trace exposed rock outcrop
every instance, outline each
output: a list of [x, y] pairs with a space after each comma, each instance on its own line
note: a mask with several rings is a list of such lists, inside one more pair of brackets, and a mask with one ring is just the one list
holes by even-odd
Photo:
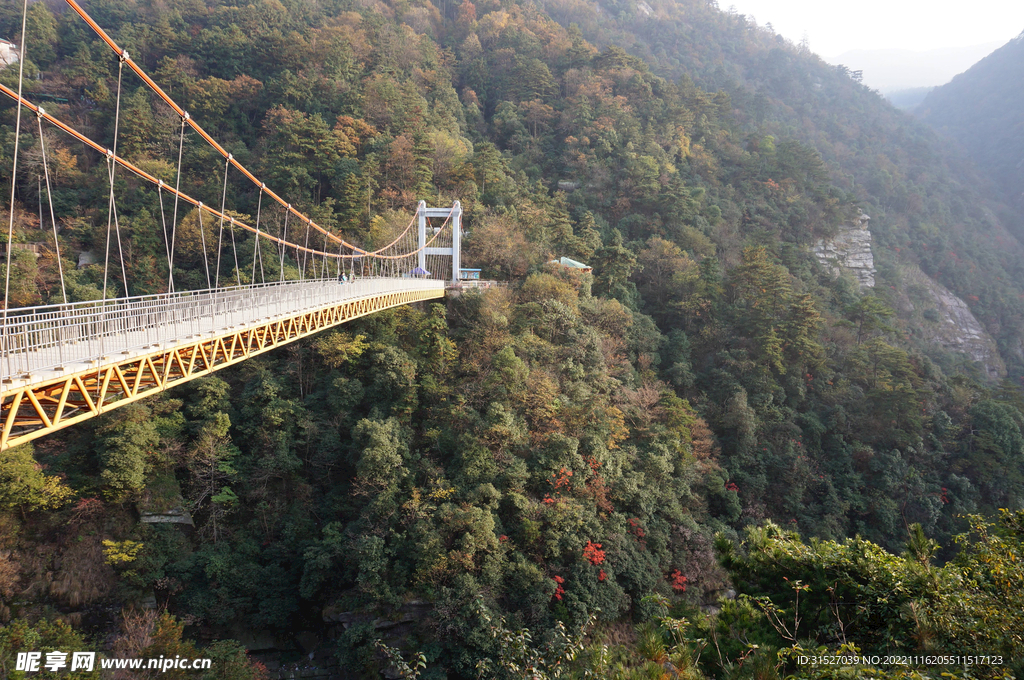
[[924, 310], [925, 321], [920, 325], [926, 339], [947, 349], [965, 354], [983, 366], [988, 378], [998, 379], [1006, 375], [1006, 368], [995, 341], [976, 318], [966, 303], [942, 285], [929, 277], [916, 266], [909, 266], [904, 271], [904, 281], [907, 286], [918, 285], [927, 291], [926, 303], [931, 302], [935, 306]]
[[871, 245], [871, 234], [868, 228], [870, 217], [862, 213], [855, 224], [843, 226], [833, 239], [819, 241], [813, 249], [821, 264], [835, 272], [837, 276], [843, 270], [853, 273], [862, 287], [871, 288], [875, 285], [875, 270]]
[[136, 505], [139, 514], [140, 522], [148, 524], [164, 523], [186, 525], [194, 528], [194, 522], [186, 506], [179, 484], [173, 475], [166, 473], [160, 473], [148, 480], [148, 486]]
[[195, 525], [189, 512], [180, 506], [161, 512], [156, 512], [139, 509], [140, 522], [149, 524], [160, 523], [165, 523], [182, 524], [190, 526]]
[[377, 631], [386, 631], [387, 635], [406, 634], [412, 631], [416, 625], [425, 620], [430, 614], [433, 606], [427, 602], [419, 600], [410, 600], [388, 615], [383, 615], [376, 611], [338, 611], [336, 607], [329, 605], [323, 609], [323, 619], [326, 624], [341, 624], [343, 629], [347, 629], [354, 624], [361, 624], [370, 623]]

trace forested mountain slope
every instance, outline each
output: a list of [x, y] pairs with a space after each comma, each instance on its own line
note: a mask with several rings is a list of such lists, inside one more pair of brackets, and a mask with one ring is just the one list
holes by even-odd
[[[857, 82], [846, 67], [829, 65], [815, 55], [743, 15], [721, 11], [714, 0], [671, 0], [649, 3], [558, 0], [544, 5], [563, 26], [576, 21], [586, 37], [601, 45], [614, 43], [643, 58], [655, 72], [673, 78], [688, 77], [705, 89], [730, 95], [732, 119], [743, 136], [770, 134], [798, 139], [819, 151], [828, 168], [830, 180], [873, 217], [872, 230], [883, 267], [911, 261], [966, 300], [980, 319], [998, 339], [1007, 360], [1019, 367], [1024, 355], [1020, 340], [1024, 330], [1020, 291], [1024, 277], [1020, 241], [1024, 228], [1020, 212], [995, 215], [997, 207], [986, 203], [984, 185], [959, 151], [909, 114], [897, 111], [882, 96]], [[1017, 94], [1018, 57], [1000, 82], [1009, 98]], [[1020, 107], [1006, 106], [988, 118], [995, 121], [1019, 114]], [[959, 96], [959, 101], [992, 102], [990, 97]], [[1001, 147], [1007, 160], [1014, 155], [1015, 141]], [[962, 135], [965, 142], [977, 135], [977, 128]], [[1019, 168], [1001, 177], [1019, 176]]]
[[1019, 215], [1024, 207], [1024, 120], [1024, 96], [1019, 85], [1024, 75], [1024, 33], [943, 86], [930, 92], [915, 114], [923, 120], [962, 144], [981, 171], [997, 186], [1001, 197]]
[[[959, 561], [935, 568], [931, 557], [952, 558], [967, 515], [1024, 506], [1024, 414], [1018, 354], [1024, 285], [1018, 243], [1001, 228], [934, 134], [815, 57], [705, 3], [632, 6], [479, 2], [93, 0], [86, 9], [225, 147], [293, 204], [356, 243], [371, 244], [407, 221], [417, 202], [463, 202], [466, 230], [464, 262], [507, 286], [373, 316], [0, 455], [0, 625], [0, 663], [7, 663], [26, 637], [123, 653], [187, 655], [216, 638], [235, 638], [272, 659], [334, 659], [352, 677], [376, 677], [382, 663], [375, 638], [425, 653], [432, 677], [473, 678], [482, 659], [505, 665], [545, 644], [558, 651], [558, 622], [576, 629], [597, 617], [589, 668], [600, 677], [659, 677], [669, 662], [697, 677], [771, 677], [788, 662], [773, 650], [796, 645], [753, 600], [719, 600], [734, 586], [751, 595], [792, 596], [783, 579], [815, 574], [811, 637], [834, 648], [847, 638], [831, 613], [825, 578], [886, 628], [858, 621], [849, 640], [877, 653], [940, 650], [1020, 656], [1019, 576], [1020, 516], [1004, 514], [996, 526], [977, 516]], [[117, 60], [71, 13], [38, 1], [30, 6], [27, 75], [52, 112], [101, 140], [113, 137]], [[110, 180], [102, 159], [55, 133], [47, 142], [69, 295], [76, 300], [99, 298], [104, 271], [80, 255], [103, 252]], [[128, 275], [110, 277], [120, 293], [162, 292], [168, 281], [158, 198], [120, 177], [119, 211]], [[119, 150], [165, 182], [174, 179], [180, 121], [134, 80], [122, 92]], [[1011, 379], [992, 383], [969, 358], [930, 342], [943, 316], [920, 269], [961, 295], [1001, 344]], [[870, 211], [878, 276], [873, 290], [823, 268], [812, 248], [855, 222]], [[15, 240], [49, 244], [48, 225], [39, 221], [39, 141], [23, 130], [15, 212]], [[55, 252], [14, 257], [12, 306], [59, 300]], [[224, 161], [193, 135], [185, 142], [183, 191], [220, 201]], [[192, 212], [180, 220], [181, 248], [173, 274], [181, 289], [205, 286], [199, 219]], [[231, 642], [214, 644], [220, 677], [256, 678], [264, 672]], [[224, 257], [221, 279], [250, 281], [255, 243], [238, 233], [239, 271]], [[243, 217], [259, 210], [259, 190], [229, 184], [228, 206]], [[4, 36], [20, 30], [20, 5], [7, 1], [0, 14]], [[14, 108], [2, 115], [5, 173], [13, 147]], [[137, 519], [186, 511], [194, 529]], [[593, 265], [593, 275], [549, 263], [562, 255]], [[998, 609], [1004, 638], [983, 635], [985, 617]], [[117, 615], [155, 601], [169, 616]], [[264, 274], [275, 280], [282, 264], [270, 257]], [[285, 258], [283, 276], [298, 277], [298, 263]], [[509, 629], [532, 627], [533, 646]], [[790, 530], [821, 540], [805, 547]], [[910, 584], [889, 601], [892, 582]]]

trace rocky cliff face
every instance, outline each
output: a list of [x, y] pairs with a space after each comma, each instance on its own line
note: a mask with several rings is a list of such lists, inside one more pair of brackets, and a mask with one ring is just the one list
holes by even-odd
[[875, 270], [871, 248], [871, 234], [868, 228], [869, 216], [861, 214], [856, 223], [842, 227], [839, 233], [831, 240], [818, 242], [813, 249], [822, 265], [838, 274], [844, 270], [853, 273], [862, 287], [871, 288], [875, 285]]
[[987, 376], [992, 379], [998, 379], [1006, 375], [1006, 368], [995, 341], [976, 318], [966, 303], [946, 288], [929, 277], [916, 266], [908, 266], [903, 271], [904, 287], [918, 291], [917, 299], [911, 306], [911, 311], [920, 311], [922, 317], [919, 327], [926, 340], [950, 350], [963, 353], [982, 365]]
[[[916, 319], [913, 323], [927, 342], [936, 344], [948, 350], [962, 353], [979, 363], [990, 378], [998, 379], [1006, 375], [1006, 368], [994, 340], [975, 317], [966, 303], [913, 265], [902, 272], [904, 287], [914, 287], [918, 292], [913, 303], [904, 294], [901, 306], [902, 317]], [[838, 276], [845, 271], [854, 275], [862, 288], [873, 288], [875, 284], [875, 270], [871, 244], [872, 237], [868, 227], [869, 216], [861, 214], [855, 223], [841, 227], [834, 239], [818, 241], [813, 250], [821, 265]]]

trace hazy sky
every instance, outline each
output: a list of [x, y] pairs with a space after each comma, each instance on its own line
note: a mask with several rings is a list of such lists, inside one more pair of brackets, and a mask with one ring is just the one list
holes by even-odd
[[753, 16], [760, 25], [771, 23], [775, 31], [797, 43], [806, 33], [812, 50], [826, 59], [837, 56], [849, 50], [895, 48], [923, 51], [937, 48], [973, 45], [995, 41], [1005, 42], [1024, 32], [1024, 0], [859, 0], [855, 3], [839, 2], [832, 0], [719, 0], [719, 6], [724, 9], [734, 6], [738, 13]]

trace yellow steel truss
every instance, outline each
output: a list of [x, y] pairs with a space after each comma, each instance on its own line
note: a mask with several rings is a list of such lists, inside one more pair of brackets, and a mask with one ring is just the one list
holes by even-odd
[[4, 387], [0, 395], [0, 423], [4, 424], [0, 438], [0, 452], [184, 382], [210, 373], [322, 330], [383, 309], [444, 296], [442, 288], [385, 293], [346, 302], [282, 319], [270, 320], [245, 329], [224, 329], [223, 333], [185, 341], [171, 348], [161, 348], [148, 353], [16, 387]]

